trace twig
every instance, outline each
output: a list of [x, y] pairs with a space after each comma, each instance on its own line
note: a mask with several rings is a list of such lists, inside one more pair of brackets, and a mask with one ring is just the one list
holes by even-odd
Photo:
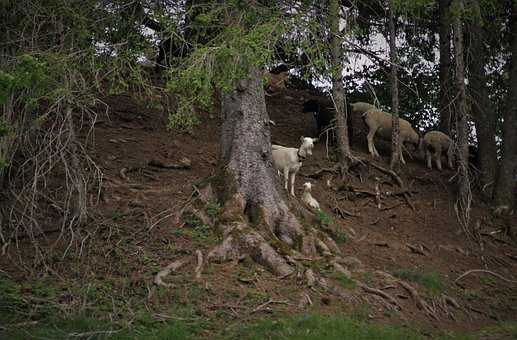
[[201, 275], [203, 264], [203, 255], [200, 249], [196, 251], [197, 259], [197, 265], [195, 269], [195, 277], [194, 275], [195, 280], [199, 280], [201, 279]]
[[454, 282], [457, 284], [459, 280], [460, 280], [468, 275], [472, 273], [487, 273], [492, 275], [506, 282], [510, 283], [517, 284], [517, 281], [511, 280], [506, 278], [501, 275], [491, 271], [482, 269], [472, 269], [474, 270], [470, 270], [459, 276]]
[[287, 301], [280, 301], [269, 299], [271, 300], [269, 300], [255, 308], [256, 309], [252, 310], [250, 314], [252, 314], [258, 311], [271, 304], [289, 304], [289, 302]]

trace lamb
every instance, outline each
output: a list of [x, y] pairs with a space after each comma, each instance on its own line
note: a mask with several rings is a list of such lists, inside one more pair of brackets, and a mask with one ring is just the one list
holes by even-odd
[[312, 197], [311, 192], [312, 185], [310, 182], [306, 182], [303, 186], [304, 186], [304, 191], [301, 198], [302, 202], [308, 206], [310, 208], [314, 210], [320, 210], [320, 206], [317, 200]]
[[441, 160], [442, 152], [446, 151], [448, 163], [449, 168], [453, 169], [454, 144], [452, 140], [449, 136], [442, 132], [438, 131], [430, 131], [425, 134], [420, 143], [420, 150], [425, 152], [427, 167], [432, 170], [432, 156], [434, 156], [435, 162], [438, 169], [440, 172], [442, 169], [442, 165]]
[[[303, 105], [303, 113], [311, 112], [314, 116], [316, 121], [317, 129], [318, 136], [319, 136], [334, 124], [335, 118], [335, 114], [334, 109], [331, 105], [326, 106], [319, 100], [311, 99], [306, 101]], [[349, 141], [351, 144], [352, 140], [353, 131], [351, 115], [347, 115], [347, 122]], [[331, 136], [330, 140], [332, 144], [335, 138], [333, 133]]]
[[299, 149], [281, 146], [279, 145], [272, 145], [272, 155], [274, 166], [278, 172], [282, 171], [284, 176], [285, 183], [284, 187], [288, 191], [288, 184], [289, 174], [291, 174], [291, 188], [290, 193], [293, 197], [295, 196], [294, 189], [294, 185], [296, 174], [302, 166], [302, 162], [307, 158], [305, 157], [312, 155], [312, 150], [314, 146], [314, 143], [318, 141], [318, 138], [302, 137], [300, 139], [302, 144]]
[[[374, 137], [377, 133], [381, 137], [388, 139], [391, 138], [392, 130], [392, 115], [376, 108], [371, 104], [359, 102], [352, 104], [353, 112], [356, 113], [361, 113], [364, 120], [369, 129], [367, 137], [369, 153], [376, 158], [380, 156], [374, 144]], [[421, 138], [413, 128], [409, 122], [399, 117], [400, 135], [400, 148], [399, 152], [400, 156], [400, 161], [404, 164], [406, 164], [402, 151], [402, 145], [406, 142], [412, 143], [416, 148], [419, 144]]]

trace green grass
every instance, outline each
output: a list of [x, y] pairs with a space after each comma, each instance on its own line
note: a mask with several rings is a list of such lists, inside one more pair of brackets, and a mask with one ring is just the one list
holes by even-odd
[[148, 323], [138, 320], [135, 325], [130, 328], [111, 324], [107, 322], [94, 319], [87, 317], [75, 317], [77, 318], [62, 320], [46, 320], [39, 323], [34, 326], [14, 327], [3, 334], [0, 330], [0, 338], [14, 340], [41, 339], [50, 339], [54, 340], [65, 339], [108, 339], [117, 340], [130, 339], [155, 340], [168, 339], [173, 340], [196, 339], [195, 329], [184, 323], [176, 322], [168, 322], [165, 324], [159, 324], [155, 321]]
[[344, 274], [339, 272], [335, 272], [330, 276], [334, 279], [344, 288], [347, 289], [352, 289], [356, 287], [356, 284], [354, 280], [350, 278], [349, 278]]
[[424, 272], [406, 269], [401, 269], [393, 273], [395, 277], [408, 281], [420, 284], [427, 289], [427, 292], [433, 296], [436, 296], [444, 292], [445, 288], [445, 284], [439, 274], [435, 272], [426, 273]]
[[375, 325], [360, 321], [350, 319], [342, 315], [330, 316], [313, 314], [278, 320], [266, 319], [250, 326], [243, 326], [233, 334], [228, 335], [223, 339], [294, 339], [298, 340], [309, 339], [327, 340], [336, 339], [344, 340], [348, 339], [359, 340], [365, 340], [369, 339], [374, 340], [381, 339], [385, 340], [396, 339], [423, 339], [415, 331], [391, 326], [385, 326]]

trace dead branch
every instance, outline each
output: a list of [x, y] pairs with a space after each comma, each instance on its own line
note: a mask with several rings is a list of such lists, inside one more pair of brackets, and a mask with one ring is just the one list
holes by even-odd
[[418, 245], [414, 245], [407, 243], [406, 242], [406, 246], [414, 253], [419, 254], [424, 256], [428, 256], [429, 255], [427, 251], [426, 251], [422, 245], [416, 246]]
[[154, 279], [154, 283], [159, 286], [169, 287], [173, 287], [173, 284], [170, 284], [163, 281], [163, 278], [167, 276], [172, 272], [173, 272], [177, 270], [188, 263], [191, 259], [182, 259], [171, 263], [159, 272], [156, 275]]
[[200, 249], [196, 251], [197, 259], [197, 265], [195, 269], [195, 277], [194, 275], [195, 280], [199, 280], [201, 279], [201, 275], [203, 264], [203, 255]]
[[398, 203], [389, 207], [385, 207], [381, 209], [381, 211], [385, 211], [394, 209], [402, 205], [404, 203]]
[[250, 312], [250, 314], [252, 314], [259, 311], [267, 306], [271, 304], [283, 304], [288, 305], [289, 303], [289, 301], [279, 301], [271, 299], [260, 305]]
[[179, 170], [184, 169], [190, 169], [192, 165], [190, 159], [186, 158], [181, 158], [183, 159], [180, 159], [179, 163], [169, 163], [165, 164], [165, 163], [159, 160], [150, 160], [148, 163], [149, 166], [166, 169], [175, 169]]
[[497, 278], [501, 279], [503, 281], [510, 283], [517, 284], [517, 281], [511, 280], [506, 278], [499, 274], [488, 270], [480, 269], [472, 269], [474, 270], [470, 270], [459, 276], [454, 282], [458, 285], [458, 281], [472, 273], [486, 273], [492, 275]]
[[375, 201], [378, 209], [381, 209], [381, 197], [380, 188], [380, 184], [378, 179], [376, 179], [375, 190]]

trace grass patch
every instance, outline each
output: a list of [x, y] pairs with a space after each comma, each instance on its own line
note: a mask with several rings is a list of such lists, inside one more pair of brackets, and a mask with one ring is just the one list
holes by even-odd
[[0, 331], [0, 337], [12, 340], [41, 339], [106, 339], [114, 340], [135, 339], [144, 339], [155, 340], [167, 339], [172, 340], [197, 339], [195, 332], [196, 328], [186, 324], [178, 322], [169, 322], [165, 324], [159, 324], [154, 320], [138, 319], [132, 328], [122, 325], [110, 324], [109, 322], [87, 317], [76, 316], [75, 318], [69, 319], [49, 319], [34, 326], [14, 327], [3, 334]]
[[234, 332], [237, 334], [230, 334], [223, 338], [225, 339], [294, 339], [299, 340], [308, 339], [325, 339], [329, 340], [334, 339], [345, 339], [364, 340], [369, 339], [373, 340], [380, 339], [388, 340], [393, 339], [423, 339], [417, 333], [409, 329], [403, 329], [398, 327], [373, 325], [365, 322], [350, 319], [342, 315], [329, 316], [314, 314], [312, 315], [305, 315], [289, 318], [276, 320], [268, 319], [260, 321], [250, 326], [244, 326]]
[[408, 281], [412, 282], [417, 283], [425, 287], [428, 292], [429, 293], [434, 296], [438, 295], [444, 292], [445, 288], [445, 284], [439, 274], [435, 272], [426, 273], [419, 271], [405, 269], [394, 271], [393, 275], [398, 278]]
[[348, 277], [342, 273], [338, 272], [335, 272], [330, 276], [334, 279], [344, 288], [347, 289], [352, 289], [356, 287], [356, 284], [354, 280]]

